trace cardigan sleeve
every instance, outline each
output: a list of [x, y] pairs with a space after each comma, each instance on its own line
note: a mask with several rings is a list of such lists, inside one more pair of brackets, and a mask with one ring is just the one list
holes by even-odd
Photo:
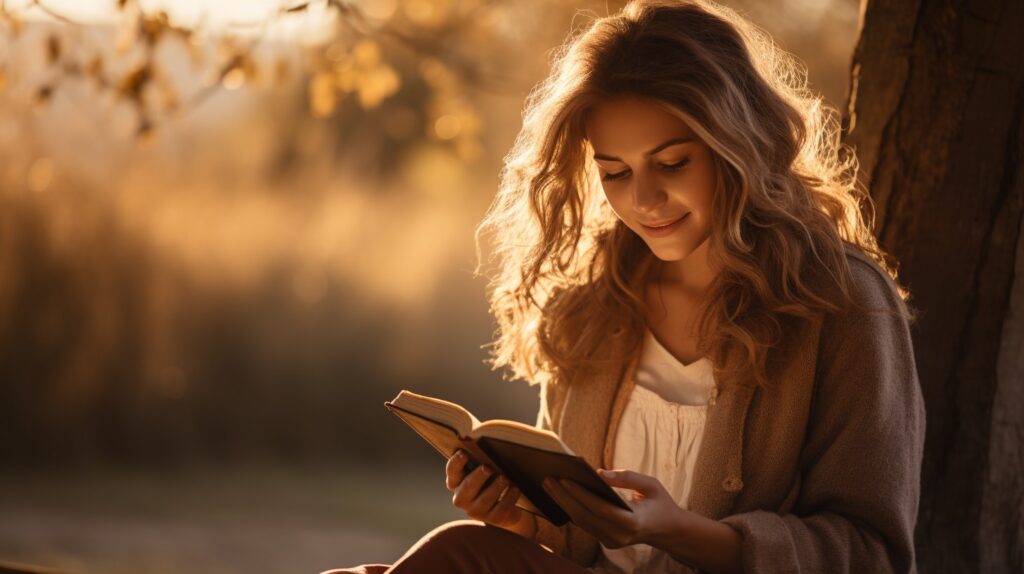
[[885, 272], [861, 260], [851, 260], [853, 299], [876, 310], [853, 309], [823, 319], [811, 414], [801, 457], [800, 491], [790, 515], [759, 510], [732, 515], [719, 520], [738, 530], [742, 537], [741, 558], [744, 572], [754, 574], [772, 572], [857, 572], [916, 573], [914, 535], [918, 507], [925, 424], [925, 407], [917, 376], [908, 321], [902, 313], [903, 303]]

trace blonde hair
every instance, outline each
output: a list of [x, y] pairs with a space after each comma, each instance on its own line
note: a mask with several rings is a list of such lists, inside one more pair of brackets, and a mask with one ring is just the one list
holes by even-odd
[[[631, 351], [639, 345], [646, 322], [643, 286], [658, 266], [646, 244], [614, 216], [603, 195], [584, 127], [591, 105], [618, 96], [633, 95], [655, 100], [684, 120], [712, 150], [718, 185], [713, 197], [708, 261], [719, 272], [709, 289], [698, 323], [698, 350], [712, 361], [719, 384], [751, 376], [760, 385], [768, 382], [773, 348], [783, 350], [791, 327], [822, 312], [838, 312], [851, 302], [845, 243], [865, 251], [896, 281], [895, 267], [877, 244], [861, 205], [871, 208], [870, 197], [856, 179], [856, 158], [840, 144], [837, 114], [807, 88], [805, 70], [758, 29], [731, 10], [707, 1], [638, 0], [629, 3], [620, 13], [596, 19], [582, 31], [572, 33], [555, 56], [551, 74], [527, 96], [521, 131], [505, 160], [497, 196], [477, 230], [478, 251], [482, 235], [490, 234], [497, 272], [489, 286], [490, 307], [499, 325], [490, 360], [494, 368], [509, 367], [513, 375], [534, 384], [554, 380], [571, 380], [574, 372], [589, 363], [622, 359], [593, 355], [615, 326], [624, 324]], [[735, 351], [742, 358], [727, 372], [726, 355]], [[902, 300], [910, 295], [898, 286]]]

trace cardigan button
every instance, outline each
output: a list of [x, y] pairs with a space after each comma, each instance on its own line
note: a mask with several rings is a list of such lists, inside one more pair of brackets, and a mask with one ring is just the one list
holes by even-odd
[[738, 477], [734, 476], [728, 476], [723, 482], [723, 488], [727, 491], [732, 492], [736, 492], [743, 488], [743, 484], [742, 480]]

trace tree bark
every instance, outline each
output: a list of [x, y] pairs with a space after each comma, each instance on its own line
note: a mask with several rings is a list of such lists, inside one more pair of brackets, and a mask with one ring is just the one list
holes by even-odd
[[928, 415], [921, 500], [916, 539], [918, 565], [921, 572], [1024, 572], [1024, 297], [1024, 242], [1021, 235], [1024, 189], [1024, 4], [1021, 0], [913, 0], [894, 2], [862, 0], [859, 36], [852, 63], [852, 78], [845, 124], [845, 141], [855, 148], [876, 208], [876, 229], [881, 245], [900, 262], [900, 278], [912, 292], [911, 303], [921, 312], [914, 329], [916, 359]]

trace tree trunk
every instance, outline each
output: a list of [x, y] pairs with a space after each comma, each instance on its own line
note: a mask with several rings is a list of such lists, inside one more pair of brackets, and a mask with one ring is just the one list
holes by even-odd
[[900, 261], [900, 276], [912, 293], [911, 302], [921, 313], [914, 329], [916, 359], [928, 415], [920, 508], [916, 541], [921, 572], [1024, 572], [1024, 245], [1021, 234], [1024, 179], [1024, 1], [1018, 0], [911, 0], [896, 2], [862, 0], [861, 27], [853, 61], [845, 141], [854, 146], [876, 207], [876, 231], [882, 246]]

